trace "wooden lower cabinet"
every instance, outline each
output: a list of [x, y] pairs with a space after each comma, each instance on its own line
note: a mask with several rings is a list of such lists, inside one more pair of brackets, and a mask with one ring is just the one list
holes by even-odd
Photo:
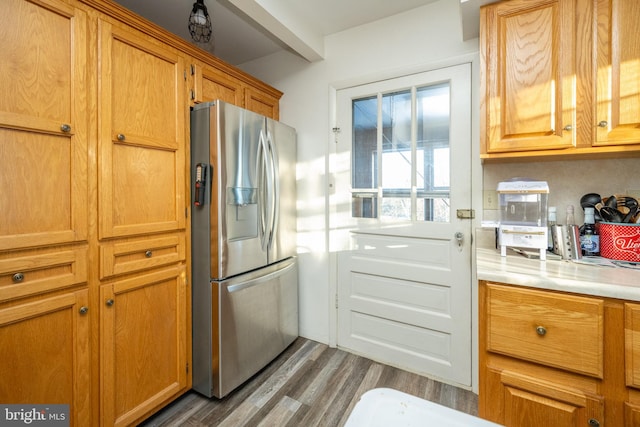
[[148, 272], [102, 285], [100, 290], [101, 350], [101, 421], [103, 426], [120, 426], [131, 425], [149, 415], [184, 391], [187, 384], [187, 328], [186, 273], [183, 264], [172, 267]]
[[4, 404], [69, 404], [70, 426], [90, 426], [90, 377], [88, 291], [84, 289], [59, 294], [0, 308], [0, 401]]
[[[531, 427], [548, 426], [564, 426], [568, 427], [589, 426], [590, 420], [604, 420], [604, 399], [599, 396], [590, 395], [582, 390], [570, 387], [566, 384], [560, 384], [505, 370], [500, 372], [493, 370], [488, 373], [487, 381], [493, 384], [492, 399], [497, 407], [501, 407], [502, 418], [499, 422], [507, 426]], [[492, 414], [497, 411], [492, 410]]]
[[633, 360], [633, 344], [629, 342], [632, 315], [628, 304], [623, 301], [600, 297], [580, 295], [481, 281], [479, 289], [479, 372], [479, 416], [508, 427], [554, 426], [559, 427], [640, 426], [639, 400], [634, 399], [628, 380], [633, 377], [629, 370], [629, 359]]

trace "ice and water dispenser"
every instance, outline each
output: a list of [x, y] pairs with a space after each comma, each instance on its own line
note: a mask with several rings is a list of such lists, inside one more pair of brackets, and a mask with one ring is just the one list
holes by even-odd
[[547, 182], [541, 181], [515, 181], [499, 182], [497, 190], [499, 200], [500, 220], [498, 235], [498, 239], [502, 256], [506, 256], [506, 247], [512, 247], [532, 249], [539, 249], [540, 260], [546, 260], [546, 252], [548, 247], [547, 204], [549, 189]]

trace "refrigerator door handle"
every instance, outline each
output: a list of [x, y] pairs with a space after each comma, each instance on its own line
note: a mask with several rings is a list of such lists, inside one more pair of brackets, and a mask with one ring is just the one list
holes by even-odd
[[257, 158], [257, 174], [259, 185], [258, 191], [259, 211], [259, 231], [262, 250], [267, 251], [269, 242], [270, 210], [267, 205], [270, 197], [270, 187], [268, 181], [270, 166], [267, 160], [268, 151], [265, 132], [260, 129]]
[[270, 204], [271, 220], [269, 228], [269, 248], [273, 247], [273, 241], [277, 231], [277, 226], [279, 219], [279, 190], [280, 192], [279, 183], [279, 167], [277, 157], [276, 148], [273, 140], [272, 133], [267, 130], [267, 146], [269, 150], [269, 158], [271, 165], [271, 178], [270, 182], [271, 190]]

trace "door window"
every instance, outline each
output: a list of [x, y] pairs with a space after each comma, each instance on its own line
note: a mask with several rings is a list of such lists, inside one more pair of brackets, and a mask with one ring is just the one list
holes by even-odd
[[381, 220], [402, 220], [448, 222], [450, 217], [449, 191], [450, 187], [449, 167], [450, 83], [446, 82], [415, 87], [389, 93], [381, 93], [352, 100], [352, 142], [352, 218], [377, 218]]

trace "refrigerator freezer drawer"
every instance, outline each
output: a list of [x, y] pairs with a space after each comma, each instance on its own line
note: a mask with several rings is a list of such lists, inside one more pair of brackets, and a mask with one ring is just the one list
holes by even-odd
[[247, 380], [270, 362], [298, 337], [298, 295], [297, 260], [295, 257], [258, 270], [220, 282], [211, 282], [213, 305], [211, 324], [212, 337], [202, 336], [194, 329], [194, 357], [196, 348], [203, 345], [207, 342], [211, 342], [211, 359], [206, 366], [198, 366], [194, 358], [193, 387], [197, 391], [210, 397], [223, 397]]

